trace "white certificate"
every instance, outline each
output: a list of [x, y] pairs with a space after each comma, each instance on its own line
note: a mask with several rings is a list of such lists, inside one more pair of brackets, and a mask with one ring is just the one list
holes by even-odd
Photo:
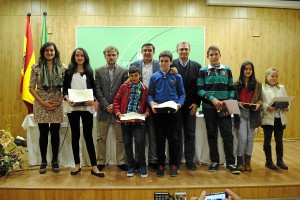
[[68, 96], [70, 101], [75, 102], [79, 102], [94, 101], [93, 90], [91, 89], [77, 90], [79, 89], [68, 89]]
[[230, 114], [241, 114], [240, 111], [237, 100], [224, 100], [224, 102]]
[[145, 121], [145, 116], [141, 114], [135, 112], [131, 112], [129, 113], [123, 114], [123, 117], [122, 115], [120, 119], [121, 121], [130, 120], [141, 120]]
[[287, 102], [291, 103], [294, 98], [294, 96], [290, 96], [286, 97], [274, 97], [269, 104], [269, 105], [273, 105], [274, 102]]

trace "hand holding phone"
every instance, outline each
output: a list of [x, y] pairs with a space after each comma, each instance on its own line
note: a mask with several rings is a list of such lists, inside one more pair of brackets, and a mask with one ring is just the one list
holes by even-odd
[[225, 192], [218, 192], [220, 193], [216, 193], [208, 194], [206, 195], [205, 200], [225, 200], [228, 196], [229, 195]]

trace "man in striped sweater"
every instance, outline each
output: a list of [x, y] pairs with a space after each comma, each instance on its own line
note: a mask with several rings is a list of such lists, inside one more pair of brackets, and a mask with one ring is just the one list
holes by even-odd
[[208, 142], [210, 150], [210, 158], [212, 163], [209, 168], [209, 171], [213, 172], [218, 170], [219, 166], [218, 139], [218, 127], [220, 130], [220, 132], [223, 139], [225, 156], [226, 162], [226, 168], [234, 174], [239, 174], [239, 172], [235, 165], [235, 158], [233, 154], [233, 145], [232, 124], [230, 115], [220, 117], [218, 113], [222, 108], [222, 100], [233, 99], [235, 94], [232, 73], [230, 67], [221, 64], [219, 60], [221, 56], [220, 49], [216, 46], [210, 46], [207, 51], [207, 57], [209, 60], [208, 66], [202, 67], [200, 70], [198, 79], [197, 83], [198, 91], [198, 95], [202, 97], [203, 101], [202, 106], [206, 125]]

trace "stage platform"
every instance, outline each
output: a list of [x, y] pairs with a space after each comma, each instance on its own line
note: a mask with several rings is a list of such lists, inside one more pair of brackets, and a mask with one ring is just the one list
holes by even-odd
[[[7, 200], [17, 199], [28, 200], [62, 200], [66, 199], [79, 200], [152, 200], [154, 196], [154, 192], [169, 192], [172, 196], [176, 192], [186, 192], [189, 200], [193, 196], [199, 196], [204, 189], [209, 193], [223, 191], [228, 188], [240, 195], [244, 199], [300, 199], [300, 141], [284, 141], [284, 161], [289, 167], [288, 171], [281, 170], [275, 171], [269, 170], [264, 166], [265, 160], [264, 153], [262, 147], [262, 142], [255, 142], [252, 160], [253, 172], [244, 172], [239, 175], [234, 175], [227, 171], [222, 164], [217, 172], [208, 172], [208, 165], [202, 165], [198, 163], [196, 171], [187, 171], [184, 163], [180, 169], [178, 177], [170, 177], [167, 169], [164, 177], [160, 178], [156, 177], [155, 172], [149, 170], [149, 178], [141, 178], [139, 173], [133, 177], [126, 177], [126, 173], [121, 171], [115, 166], [110, 165], [105, 168], [105, 178], [98, 178], [90, 174], [91, 167], [85, 167], [77, 176], [70, 176], [71, 167], [61, 167], [61, 172], [58, 174], [52, 173], [50, 165], [45, 175], [39, 175], [39, 166], [34, 166], [29, 170], [12, 173], [6, 179], [0, 178], [0, 200]], [[275, 161], [275, 151], [273, 151], [273, 158]]]

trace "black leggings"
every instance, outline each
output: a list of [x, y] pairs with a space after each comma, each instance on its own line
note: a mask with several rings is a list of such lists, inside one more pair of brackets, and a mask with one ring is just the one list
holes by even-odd
[[40, 147], [41, 156], [42, 160], [42, 163], [47, 163], [47, 157], [46, 159], [47, 153], [48, 143], [48, 139], [49, 129], [50, 131], [51, 137], [52, 155], [53, 155], [52, 159], [52, 163], [55, 162], [57, 162], [58, 158], [59, 143], [60, 143], [59, 139], [59, 135], [60, 123], [50, 123], [50, 125], [49, 127], [49, 123], [39, 123], [38, 125], [40, 133], [39, 143]]

